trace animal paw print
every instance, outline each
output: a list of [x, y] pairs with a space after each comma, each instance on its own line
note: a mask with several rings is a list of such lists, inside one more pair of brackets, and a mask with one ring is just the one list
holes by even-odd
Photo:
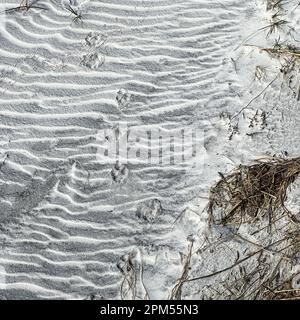
[[85, 41], [87, 46], [97, 48], [95, 47], [99, 47], [105, 44], [107, 40], [107, 36], [99, 33], [91, 32], [86, 36]]
[[128, 105], [131, 99], [131, 96], [126, 89], [121, 88], [118, 92], [116, 98], [117, 101], [120, 108], [121, 109], [126, 108]]
[[230, 123], [228, 127], [229, 139], [231, 141], [235, 135], [239, 134], [239, 125], [238, 123], [232, 124]]
[[131, 252], [122, 256], [117, 264], [118, 269], [124, 278], [121, 288], [120, 292], [122, 300], [135, 300], [138, 292], [140, 296], [141, 296], [146, 294], [145, 289], [141, 287], [142, 280], [141, 275], [142, 270], [141, 267], [141, 259], [139, 254], [136, 250], [132, 250]]
[[118, 160], [111, 172], [112, 179], [116, 182], [118, 183], [122, 183], [127, 179], [129, 172], [128, 168], [124, 165], [121, 165]]
[[220, 118], [222, 122], [223, 121], [225, 126], [227, 129], [228, 135], [228, 139], [231, 141], [235, 135], [239, 134], [239, 126], [238, 122], [232, 122], [231, 119], [231, 114], [230, 114], [227, 112], [223, 112], [220, 114]]
[[257, 110], [253, 117], [252, 117], [250, 121], [249, 128], [252, 129], [256, 127], [258, 128], [256, 129], [265, 129], [267, 126], [267, 115], [265, 111]]
[[134, 268], [134, 260], [136, 256], [135, 252], [133, 251], [128, 254], [126, 254], [122, 256], [117, 264], [117, 267], [122, 274], [125, 275], [126, 275], [132, 272]]
[[105, 59], [104, 56], [100, 55], [97, 53], [91, 53], [84, 55], [82, 60], [81, 63], [84, 66], [91, 69], [97, 69], [104, 64]]
[[[105, 47], [103, 48], [100, 47], [104, 46], [107, 41], [107, 36], [96, 32], [89, 32], [85, 39], [85, 44], [89, 47], [88, 52], [88, 53], [84, 55], [81, 64], [91, 69], [96, 69], [103, 65], [105, 61]], [[104, 52], [100, 52], [104, 50]]]
[[148, 203], [141, 205], [139, 209], [138, 207], [137, 216], [139, 218], [141, 218], [149, 222], [154, 222], [157, 218], [163, 211], [161, 203], [158, 199], [153, 199]]

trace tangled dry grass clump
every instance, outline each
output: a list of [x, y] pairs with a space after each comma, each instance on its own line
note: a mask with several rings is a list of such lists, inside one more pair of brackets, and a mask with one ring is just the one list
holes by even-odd
[[253, 222], [258, 219], [267, 216], [270, 226], [278, 217], [278, 215], [286, 214], [291, 217], [289, 210], [285, 207], [285, 202], [287, 198], [287, 192], [288, 188], [295, 180], [300, 173], [300, 157], [287, 159], [285, 158], [274, 157], [272, 158], [258, 160], [255, 164], [248, 166], [244, 165], [240, 165], [238, 169], [226, 176], [219, 172], [221, 179], [210, 189], [209, 206], [209, 213], [211, 218], [211, 222], [222, 225], [231, 224], [240, 224]]
[[[300, 271], [293, 268], [299, 263], [300, 243], [300, 222], [295, 219], [285, 205], [288, 189], [300, 174], [300, 157], [292, 158], [273, 157], [261, 159], [250, 165], [241, 165], [232, 172], [227, 175], [220, 174], [220, 180], [211, 188], [208, 209], [212, 224], [225, 226], [232, 225], [238, 227], [245, 223], [250, 225], [256, 231], [245, 237], [237, 231], [233, 232], [234, 238], [242, 242], [250, 248], [254, 246], [255, 250], [251, 249], [247, 255], [239, 256], [230, 266], [186, 281], [193, 281], [214, 277], [223, 273], [229, 273], [224, 281], [207, 288], [207, 295], [216, 299], [245, 299], [284, 300], [300, 300]], [[260, 234], [257, 243], [250, 239], [254, 235]], [[265, 229], [270, 230], [264, 234]]]

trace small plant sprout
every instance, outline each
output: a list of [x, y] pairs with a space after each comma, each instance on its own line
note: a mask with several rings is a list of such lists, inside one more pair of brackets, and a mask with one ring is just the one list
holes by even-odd
[[79, 9], [77, 9], [73, 7], [70, 5], [69, 4], [66, 8], [67, 11], [70, 12], [70, 13], [73, 17], [72, 22], [77, 23], [83, 23], [83, 18], [82, 14]]
[[270, 227], [278, 216], [283, 215], [292, 215], [285, 205], [287, 198], [287, 191], [289, 187], [300, 174], [300, 158], [286, 158], [274, 157], [257, 160], [254, 164], [247, 166], [242, 164], [232, 172], [227, 175], [220, 174], [221, 179], [210, 189], [209, 208], [210, 218], [213, 223], [223, 225], [230, 224], [251, 223], [263, 216], [267, 216], [269, 221]]

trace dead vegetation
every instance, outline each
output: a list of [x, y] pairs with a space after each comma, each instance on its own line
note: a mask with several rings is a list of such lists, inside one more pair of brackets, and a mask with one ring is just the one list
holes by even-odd
[[272, 10], [282, 11], [283, 10], [283, 6], [284, 0], [266, 0], [266, 9], [267, 11]]
[[123, 277], [120, 288], [120, 296], [122, 300], [149, 300], [150, 298], [149, 294], [144, 282], [144, 266], [142, 257], [142, 253], [138, 250], [139, 251], [132, 251], [128, 254], [122, 256], [117, 266]]
[[[299, 269], [293, 270], [293, 264], [295, 249], [299, 250], [299, 239], [288, 236], [272, 243], [268, 247], [263, 247], [262, 250], [256, 251], [254, 253], [239, 260], [233, 265], [227, 268], [228, 274], [225, 281], [206, 287], [203, 294], [216, 299], [239, 300], [300, 300], [300, 274]], [[215, 276], [215, 274], [211, 274], [210, 277]]]
[[130, 254], [124, 256], [120, 262], [117, 266], [123, 277], [122, 284], [121, 282], [120, 295], [122, 300], [130, 298], [130, 299], [135, 300], [136, 298], [137, 277], [137, 273], [134, 262], [134, 256], [131, 252]]
[[290, 57], [300, 58], [300, 50], [293, 46], [289, 45], [288, 45], [285, 47], [279, 44], [277, 44], [272, 48], [266, 48], [260, 47], [253, 45], [246, 45], [244, 46], [256, 48], [260, 51], [265, 52], [274, 57], [280, 58], [285, 57], [283, 58]]
[[70, 5], [69, 4], [66, 8], [66, 9], [73, 17], [72, 22], [75, 23], [83, 23], [83, 16], [80, 10]]
[[173, 289], [172, 290], [170, 297], [171, 300], [181, 300], [182, 296], [182, 289], [184, 284], [188, 278], [190, 267], [192, 255], [193, 247], [193, 241], [191, 241], [188, 248], [188, 252], [183, 258], [183, 269], [182, 273], [180, 277], [177, 281]]
[[236, 50], [247, 43], [247, 42], [259, 34], [263, 32], [266, 32], [266, 38], [268, 38], [276, 32], [283, 30], [284, 26], [288, 25], [288, 21], [283, 17], [281, 11], [276, 11], [271, 17], [271, 18], [268, 24], [260, 28], [254, 32], [249, 35], [235, 50]]
[[[292, 92], [294, 97], [299, 101], [300, 99], [300, 81], [298, 76], [300, 69], [300, 51], [298, 45], [299, 42], [293, 34], [297, 31], [291, 26], [288, 16], [289, 12], [295, 11], [299, 4], [291, 10], [287, 8], [288, 1], [280, 0], [265, 0], [266, 6], [266, 10], [270, 16], [269, 23], [249, 35], [238, 47], [238, 48], [242, 46], [255, 48], [262, 52], [267, 53], [272, 58], [277, 59], [281, 66], [279, 68], [279, 72], [275, 79], [276, 81], [282, 74], [282, 80], [280, 92], [285, 83]], [[273, 37], [274, 41], [274, 47], [267, 46], [265, 47], [248, 44], [248, 41], [262, 32], [266, 32], [266, 39], [277, 34], [276, 38]], [[261, 93], [251, 100], [242, 111], [246, 108], [263, 93], [264, 93], [270, 85], [269, 83], [266, 88], [263, 89]], [[284, 30], [285, 35], [290, 37], [290, 40], [282, 42], [281, 39], [281, 34]], [[273, 79], [270, 84], [273, 84]]]
[[300, 273], [296, 273], [283, 282], [272, 288], [266, 288], [266, 290], [264, 294], [264, 298], [268, 300], [300, 300]]
[[26, 12], [30, 10], [28, 9], [36, 9], [47, 10], [47, 8], [36, 4], [40, 1], [39, 0], [35, 0], [30, 2], [29, 0], [22, 0], [19, 6], [18, 7], [10, 8], [4, 11], [5, 13], [16, 12]]
[[270, 226], [279, 215], [286, 214], [291, 216], [289, 211], [285, 205], [288, 187], [295, 181], [300, 172], [300, 158], [294, 158], [290, 159], [275, 157], [268, 159], [261, 159], [251, 166], [241, 165], [231, 173], [226, 176], [219, 172], [221, 179], [210, 189], [209, 208], [209, 212], [212, 222], [220, 225], [250, 223], [267, 216]]
[[[299, 263], [300, 241], [300, 223], [285, 206], [288, 189], [300, 174], [300, 157], [293, 158], [272, 157], [261, 159], [250, 165], [241, 165], [232, 172], [226, 175], [219, 172], [220, 179], [210, 190], [208, 210], [210, 217], [211, 226], [220, 225], [227, 227], [227, 231], [232, 234], [231, 241], [232, 246], [237, 242], [242, 244], [243, 251], [236, 251], [236, 258], [226, 266], [210, 273], [194, 277], [184, 277], [184, 282], [192, 282], [205, 279], [226, 279], [204, 287], [201, 293], [203, 299], [254, 300], [300, 300], [300, 269], [295, 267]], [[247, 235], [239, 232], [241, 224], [247, 224], [253, 232]], [[253, 235], [258, 241], [253, 240]], [[226, 277], [217, 278], [222, 275]]]

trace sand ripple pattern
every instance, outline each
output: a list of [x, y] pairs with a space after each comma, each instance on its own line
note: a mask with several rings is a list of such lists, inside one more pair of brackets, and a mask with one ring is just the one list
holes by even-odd
[[[0, 39], [0, 164], [0, 206], [1, 240], [0, 263], [6, 270], [6, 289], [0, 291], [3, 298], [81, 299], [94, 292], [106, 298], [118, 298], [121, 275], [116, 265], [121, 257], [135, 248], [168, 246], [172, 249], [172, 242], [167, 239], [170, 226], [182, 208], [201, 191], [199, 172], [175, 166], [129, 165], [125, 170], [97, 162], [97, 132], [104, 128], [114, 128], [119, 122], [128, 123], [143, 128], [148, 125], [166, 130], [179, 126], [202, 125], [204, 120], [236, 107], [235, 97], [222, 73], [228, 54], [238, 39], [239, 21], [244, 1], [232, 0], [221, 1], [210, 0], [131, 0], [77, 1], [83, 16], [83, 23], [76, 23], [58, 0], [39, 1], [47, 10], [30, 10], [26, 13], [12, 13], [7, 15], [5, 28], [1, 26]], [[154, 222], [141, 217], [150, 210], [153, 217], [160, 213]], [[142, 214], [137, 214], [137, 210], [142, 207]]]

